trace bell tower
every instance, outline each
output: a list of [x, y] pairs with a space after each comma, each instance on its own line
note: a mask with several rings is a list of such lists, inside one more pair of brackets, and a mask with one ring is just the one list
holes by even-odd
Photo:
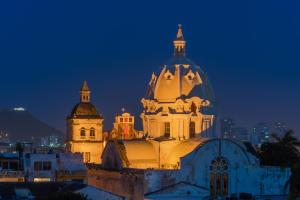
[[82, 153], [83, 157], [85, 163], [98, 163], [102, 162], [100, 158], [103, 150], [103, 118], [98, 112], [96, 108], [90, 101], [90, 90], [86, 81], [84, 81], [80, 91], [80, 102], [74, 106], [71, 112], [67, 118], [67, 151], [74, 153]]

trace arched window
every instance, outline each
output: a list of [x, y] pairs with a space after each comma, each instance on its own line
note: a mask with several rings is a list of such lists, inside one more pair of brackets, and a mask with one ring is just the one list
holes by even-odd
[[83, 138], [87, 135], [86, 134], [85, 128], [81, 128], [80, 133], [81, 138]]
[[91, 138], [95, 138], [95, 130], [96, 129], [92, 128], [90, 130], [90, 136]]
[[217, 158], [211, 162], [210, 169], [210, 191], [212, 196], [227, 196], [228, 194], [228, 162], [223, 157], [219, 157]]
[[196, 132], [195, 129], [195, 122], [191, 121], [190, 123], [189, 130], [189, 134], [190, 138], [194, 138], [196, 133], [194, 132]]

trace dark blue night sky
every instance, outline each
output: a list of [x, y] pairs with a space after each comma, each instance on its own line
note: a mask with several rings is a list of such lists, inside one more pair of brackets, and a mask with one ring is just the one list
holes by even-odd
[[157, 71], [162, 64], [172, 56], [172, 41], [175, 37], [178, 23], [183, 24], [184, 35], [187, 42], [187, 55], [206, 71], [213, 85], [218, 102], [219, 116], [231, 116], [242, 126], [250, 127], [258, 122], [286, 121], [290, 127], [299, 132], [300, 98], [300, 2], [295, 0], [286, 1], [272, 0], [194, 1], [76, 1], [51, 0], [21, 1], [9, 0], [0, 2], [0, 66], [1, 70], [0, 91], [0, 108], [8, 108], [20, 106], [25, 107], [37, 117], [62, 130], [65, 128], [65, 118], [79, 98], [79, 90], [83, 80], [87, 80], [92, 91], [92, 101], [104, 116], [106, 128], [110, 128], [114, 115], [124, 107], [138, 117], [141, 110], [140, 98], [145, 95], [147, 85], [153, 71]]

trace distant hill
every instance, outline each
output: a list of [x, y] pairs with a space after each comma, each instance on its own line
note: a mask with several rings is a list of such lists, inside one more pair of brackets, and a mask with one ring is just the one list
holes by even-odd
[[57, 129], [52, 127], [41, 121], [32, 115], [27, 111], [5, 110], [0, 110], [0, 131], [3, 131], [9, 134], [9, 137], [10, 141], [14, 142], [19, 141], [30, 141], [33, 139], [39, 138], [45, 136], [55, 135], [64, 137], [64, 135], [62, 132]]

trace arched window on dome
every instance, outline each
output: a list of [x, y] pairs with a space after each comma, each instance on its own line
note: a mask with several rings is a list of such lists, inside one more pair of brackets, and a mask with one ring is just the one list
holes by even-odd
[[95, 130], [96, 129], [92, 128], [90, 130], [90, 138], [94, 139], [95, 137]]
[[222, 157], [217, 157], [216, 159], [211, 162], [210, 169], [210, 190], [211, 196], [215, 196], [213, 197], [219, 196], [223, 197], [228, 195], [228, 178], [229, 180], [228, 171], [229, 167], [228, 163], [226, 159]]
[[191, 121], [190, 123], [189, 130], [189, 136], [190, 138], [194, 138], [196, 133], [195, 126], [195, 122]]
[[80, 136], [82, 139], [85, 138], [86, 134], [86, 132], [85, 128], [81, 128], [80, 132]]

